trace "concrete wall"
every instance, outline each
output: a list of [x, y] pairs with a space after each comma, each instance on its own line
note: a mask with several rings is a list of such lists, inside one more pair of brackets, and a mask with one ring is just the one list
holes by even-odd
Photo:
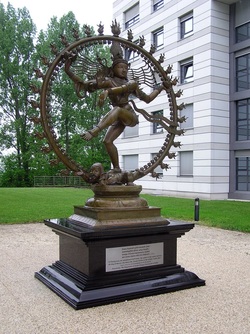
[[[144, 177], [135, 183], [142, 185], [144, 190], [155, 193], [185, 197], [197, 197], [212, 199], [228, 199], [229, 185], [229, 5], [218, 1], [206, 0], [164, 0], [164, 7], [156, 12], [152, 13], [151, 0], [140, 0], [140, 22], [131, 28], [134, 34], [134, 40], [144, 34], [146, 41], [145, 49], [149, 50], [152, 42], [152, 31], [164, 26], [164, 48], [154, 53], [157, 60], [161, 52], [165, 54], [166, 59], [163, 66], [173, 65], [173, 76], [180, 77], [180, 61], [193, 57], [194, 73], [193, 81], [185, 84], [178, 84], [176, 90], [183, 89], [183, 96], [178, 99], [178, 103], [193, 103], [193, 128], [186, 130], [185, 135], [178, 138], [182, 144], [181, 151], [193, 151], [193, 177], [186, 177], [180, 176], [180, 158], [178, 154], [175, 160], [164, 159], [166, 163], [170, 164], [171, 169], [163, 172], [163, 177], [157, 181], [149, 176]], [[152, 134], [152, 124], [148, 123], [140, 116], [139, 136], [130, 138], [121, 137], [116, 141], [119, 152], [121, 164], [123, 155], [139, 154], [139, 167], [151, 160], [151, 154], [158, 152], [165, 138], [166, 132], [161, 134]], [[134, 0], [129, 1], [116, 0], [114, 4], [114, 16], [123, 28], [122, 36], [126, 38], [127, 33], [124, 29], [124, 12], [139, 1]], [[180, 27], [179, 18], [192, 10], [194, 24], [192, 35], [180, 41]], [[149, 113], [163, 108], [165, 116], [169, 111], [167, 100], [162, 93], [156, 100], [146, 107], [145, 104], [139, 103], [137, 107], [144, 107]]]

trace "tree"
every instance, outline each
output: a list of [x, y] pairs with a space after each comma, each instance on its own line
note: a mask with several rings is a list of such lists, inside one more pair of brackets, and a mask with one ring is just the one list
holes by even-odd
[[[30, 86], [42, 85], [34, 75], [34, 69], [42, 66], [46, 72], [46, 65], [41, 65], [41, 56], [45, 55], [53, 59], [54, 55], [51, 55], [51, 44], [60, 51], [64, 47], [59, 36], [63, 36], [70, 42], [74, 40], [72, 29], [79, 30], [79, 35], [84, 37], [85, 31], [76, 20], [74, 15], [71, 11], [60, 19], [52, 17], [47, 31], [40, 31], [36, 37], [36, 28], [26, 8], [20, 9], [14, 9], [9, 3], [6, 9], [0, 3], [0, 35], [1, 41], [0, 62], [0, 146], [3, 152], [11, 148], [11, 153], [2, 159], [0, 185], [5, 186], [25, 186], [32, 185], [34, 175], [54, 175], [60, 172], [61, 166], [50, 166], [48, 162], [54, 158], [52, 154], [46, 155], [41, 152], [42, 147], [46, 144], [46, 139], [38, 140], [42, 131], [41, 125], [35, 125], [30, 119], [39, 116], [38, 111], [33, 108], [29, 102], [33, 98], [40, 99], [32, 93]], [[93, 94], [84, 100], [79, 100], [74, 91], [73, 85], [62, 70], [53, 86], [54, 102], [53, 121], [61, 143], [70, 156], [88, 169], [95, 161], [100, 161], [109, 167], [109, 160], [103, 146], [100, 145], [101, 137], [85, 145], [78, 134], [98, 123], [101, 116], [107, 111], [96, 108], [97, 95]], [[93, 52], [100, 53], [105, 57], [106, 50], [97, 46]], [[38, 131], [38, 137], [33, 136]]]
[[2, 4], [0, 4], [0, 37], [1, 41], [0, 64], [0, 113], [1, 118], [0, 129], [0, 144], [3, 149], [13, 149], [16, 158], [17, 168], [23, 173], [19, 173], [17, 184], [29, 184], [29, 176], [30, 146], [32, 142], [30, 138], [31, 126], [29, 120], [29, 116], [31, 115], [32, 109], [28, 101], [30, 80], [33, 75], [33, 68], [32, 55], [34, 51], [34, 46], [33, 42], [36, 32], [36, 28], [26, 8], [16, 10], [8, 3], [6, 12]]
[[[88, 169], [95, 161], [101, 161], [107, 169], [110, 165], [108, 157], [104, 148], [100, 143], [103, 135], [88, 143], [83, 142], [79, 135], [99, 122], [100, 118], [107, 112], [108, 105], [101, 109], [97, 107], [97, 102], [98, 92], [92, 94], [83, 99], [79, 99], [75, 93], [73, 84], [69, 79], [62, 68], [57, 74], [53, 81], [53, 85], [51, 89], [52, 101], [53, 99], [51, 115], [52, 122], [59, 139], [60, 143], [71, 157]], [[73, 31], [78, 31], [81, 37], [85, 37], [85, 26], [80, 27], [73, 13], [70, 12], [59, 20], [55, 17], [52, 18], [46, 32], [41, 31], [38, 37], [38, 42], [36, 46], [38, 54], [49, 58], [49, 62], [53, 61], [54, 55], [51, 56], [51, 49], [61, 51], [65, 47], [62, 43], [66, 41], [69, 43], [75, 41]], [[109, 49], [97, 45], [84, 52], [90, 52], [89, 56], [92, 60], [98, 57], [106, 58], [110, 57], [109, 53]], [[46, 65], [39, 64], [42, 66], [42, 72], [45, 73], [47, 69]], [[94, 33], [93, 28], [91, 28], [93, 35]]]

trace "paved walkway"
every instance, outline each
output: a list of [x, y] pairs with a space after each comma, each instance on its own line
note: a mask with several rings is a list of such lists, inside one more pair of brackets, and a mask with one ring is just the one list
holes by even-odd
[[190, 271], [194, 272], [201, 278], [206, 279], [206, 286], [114, 304], [76, 311], [34, 277], [34, 272], [58, 259], [58, 237], [47, 227], [43, 224], [28, 224], [24, 225], [0, 225], [0, 334], [26, 333], [69, 334], [81, 333], [94, 334], [176, 334], [191, 333], [199, 334], [203, 333], [214, 334], [250, 334], [250, 235], [237, 232], [225, 231], [219, 229], [197, 226], [178, 241], [178, 263]]

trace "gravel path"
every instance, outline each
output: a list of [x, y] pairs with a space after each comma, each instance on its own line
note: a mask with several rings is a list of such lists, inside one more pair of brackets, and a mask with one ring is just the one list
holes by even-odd
[[1, 334], [28, 333], [65, 334], [85, 333], [92, 334], [173, 334], [193, 333], [226, 334], [250, 334], [250, 234], [197, 226], [178, 241], [178, 264], [195, 273], [201, 278], [206, 279], [206, 286], [114, 304], [76, 311], [34, 277], [34, 272], [58, 259], [58, 236], [43, 224], [27, 224], [25, 225], [0, 225], [0, 329]]

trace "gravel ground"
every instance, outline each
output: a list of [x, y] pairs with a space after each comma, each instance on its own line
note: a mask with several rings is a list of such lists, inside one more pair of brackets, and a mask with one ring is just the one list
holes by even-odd
[[81, 333], [96, 334], [137, 334], [194, 333], [225, 334], [250, 333], [250, 234], [197, 226], [178, 241], [178, 264], [195, 273], [201, 278], [206, 280], [206, 286], [114, 304], [76, 311], [34, 277], [34, 272], [58, 259], [58, 236], [43, 224], [27, 224], [25, 225], [0, 225], [0, 251], [1, 255], [0, 266], [0, 334], [26, 333], [69, 334]]

